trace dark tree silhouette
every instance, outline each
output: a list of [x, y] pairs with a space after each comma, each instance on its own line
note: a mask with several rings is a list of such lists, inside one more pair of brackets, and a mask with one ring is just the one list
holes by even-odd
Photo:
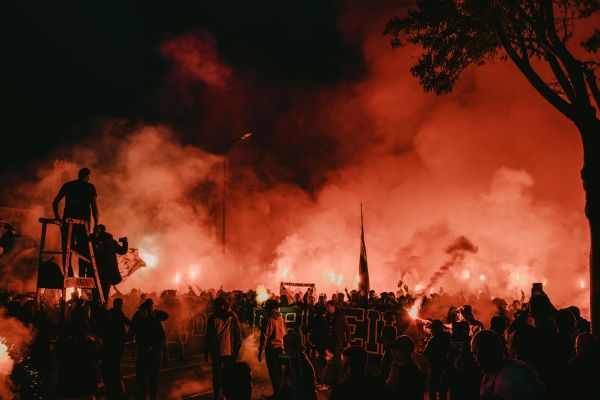
[[[495, 59], [511, 60], [540, 95], [575, 124], [580, 133], [584, 151], [584, 157], [581, 175], [586, 196], [585, 212], [589, 222], [591, 238], [590, 267], [592, 322], [596, 324], [596, 333], [600, 332], [600, 192], [597, 172], [600, 168], [600, 122], [597, 111], [600, 107], [600, 94], [596, 74], [600, 64], [596, 55], [600, 46], [600, 0], [416, 0], [404, 17], [394, 17], [387, 24], [384, 34], [390, 36], [392, 47], [397, 48], [411, 43], [421, 48], [420, 56], [411, 71], [419, 80], [425, 91], [441, 94], [450, 92], [464, 70], [471, 65], [482, 65]], [[575, 29], [585, 20], [593, 25], [594, 33], [576, 46], [572, 46]]]

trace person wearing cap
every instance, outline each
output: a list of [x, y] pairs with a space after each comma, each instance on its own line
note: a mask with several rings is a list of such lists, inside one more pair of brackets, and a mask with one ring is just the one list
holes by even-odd
[[137, 346], [136, 367], [137, 399], [146, 399], [146, 395], [149, 395], [151, 400], [157, 399], [157, 382], [160, 369], [161, 350], [166, 336], [160, 320], [168, 319], [168, 314], [162, 311], [154, 310], [154, 303], [151, 298], [147, 298], [139, 307], [132, 319], [128, 337], [134, 340]]
[[425, 374], [418, 368], [413, 359], [412, 355], [415, 348], [414, 340], [409, 336], [403, 335], [398, 337], [391, 347], [393, 362], [390, 369], [390, 373], [386, 382], [391, 389], [395, 398], [415, 400], [423, 400], [425, 391]]
[[270, 299], [265, 302], [265, 314], [262, 321], [261, 330], [260, 341], [258, 353], [258, 361], [261, 362], [263, 353], [264, 352], [270, 379], [273, 389], [274, 394], [270, 398], [278, 398], [281, 384], [281, 366], [279, 358], [283, 351], [283, 340], [286, 333], [285, 322], [280, 312], [279, 305], [275, 300]]
[[221, 297], [214, 300], [214, 304], [215, 312], [208, 317], [207, 324], [207, 329], [205, 337], [204, 354], [205, 360], [208, 361], [209, 355], [212, 360], [213, 388], [214, 398], [219, 400], [220, 396], [221, 384], [220, 380], [221, 370], [224, 365], [235, 361], [241, 348], [242, 338], [239, 321], [237, 316], [234, 312], [230, 310], [230, 304], [226, 299]]

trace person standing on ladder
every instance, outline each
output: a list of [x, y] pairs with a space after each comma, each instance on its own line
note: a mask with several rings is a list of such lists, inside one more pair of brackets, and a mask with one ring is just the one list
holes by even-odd
[[[97, 195], [96, 190], [93, 184], [89, 183], [91, 173], [89, 168], [82, 168], [79, 171], [77, 180], [70, 181], [63, 184], [53, 202], [53, 211], [56, 219], [62, 219], [61, 230], [63, 255], [63, 266], [66, 262], [66, 251], [68, 236], [68, 225], [64, 219], [69, 218], [85, 220], [90, 224], [90, 212], [94, 219], [94, 230], [99, 222], [99, 215], [97, 203]], [[87, 235], [84, 225], [74, 224], [72, 233], [71, 246], [80, 254], [85, 257], [90, 258]], [[78, 275], [81, 277], [93, 277], [94, 275], [91, 265], [83, 260], [79, 259], [79, 271]], [[62, 218], [59, 213], [59, 203], [65, 197], [65, 204]], [[69, 276], [73, 276], [73, 272], [71, 268], [68, 272]]]

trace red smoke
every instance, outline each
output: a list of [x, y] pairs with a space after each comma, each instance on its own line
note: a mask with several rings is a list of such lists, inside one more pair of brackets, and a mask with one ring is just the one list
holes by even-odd
[[445, 252], [450, 255], [450, 259], [440, 266], [430, 279], [427, 288], [432, 289], [436, 289], [435, 286], [438, 282], [449, 269], [456, 265], [458, 265], [464, 261], [467, 252], [473, 253], [477, 253], [478, 248], [474, 245], [464, 236], [460, 236], [450, 245], [446, 248]]
[[[272, 124], [279, 133], [267, 149], [244, 142], [231, 152], [227, 205], [228, 252], [220, 254], [219, 231], [223, 158], [181, 143], [170, 127], [143, 126], [129, 129], [106, 127], [101, 144], [70, 154], [77, 165], [90, 165], [99, 196], [102, 220], [115, 235], [128, 235], [132, 244], [157, 258], [157, 266], [138, 272], [119, 289], [138, 287], [149, 290], [176, 287], [175, 276], [180, 275], [180, 290], [188, 283], [202, 287], [255, 288], [259, 283], [276, 289], [282, 279], [315, 282], [320, 292], [355, 287], [360, 243], [360, 202], [364, 205], [365, 229], [372, 289], [390, 291], [403, 273], [410, 287], [443, 286], [447, 292], [459, 288], [476, 293], [487, 284], [493, 297], [517, 297], [534, 282], [544, 282], [550, 297], [560, 305], [588, 306], [588, 231], [583, 209], [583, 193], [580, 180], [581, 146], [576, 129], [538, 95], [509, 62], [469, 69], [452, 94], [440, 97], [424, 93], [410, 73], [411, 49], [392, 51], [381, 30], [393, 11], [378, 9], [367, 12], [372, 18], [357, 18], [365, 11], [353, 4], [340, 20], [340, 28], [351, 42], [361, 44], [368, 72], [362, 80], [316, 90], [290, 89], [290, 107], [273, 115]], [[233, 101], [244, 113], [225, 116], [236, 130], [253, 107], [246, 90], [264, 107], [260, 82], [237, 84], [236, 71], [219, 61], [217, 44], [203, 37], [188, 35], [166, 41], [161, 50], [172, 62], [172, 78], [196, 79], [211, 87], [217, 99]], [[321, 154], [307, 178], [311, 192], [291, 182], [277, 156], [306, 137], [315, 145], [295, 154], [300, 165], [312, 150]], [[453, 252], [447, 245], [463, 234], [474, 244]], [[442, 276], [437, 269], [449, 263]]]

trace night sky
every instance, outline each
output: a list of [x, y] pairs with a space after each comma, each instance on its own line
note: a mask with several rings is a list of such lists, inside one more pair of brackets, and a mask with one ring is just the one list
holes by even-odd
[[[352, 284], [358, 260], [360, 204], [365, 212], [365, 231], [373, 286], [383, 288], [404, 273], [412, 285], [425, 284], [447, 260], [443, 250], [463, 235], [480, 251], [447, 275], [447, 288], [467, 287], [476, 293], [485, 281], [493, 289], [519, 292], [533, 281], [549, 281], [549, 292], [566, 301], [577, 295], [577, 304], [585, 304], [590, 242], [580, 176], [582, 148], [578, 130], [535, 91], [512, 63], [501, 60], [465, 70], [452, 93], [441, 96], [425, 92], [410, 70], [418, 55], [414, 48], [392, 49], [382, 30], [391, 17], [401, 13], [407, 2], [323, 1], [108, 1], [98, 2], [15, 2], [4, 5], [0, 22], [2, 42], [2, 156], [0, 160], [0, 205], [46, 210], [57, 188], [49, 173], [54, 159], [62, 159], [91, 167], [103, 219], [115, 234], [130, 236], [132, 244], [162, 261], [139, 282], [170, 283], [173, 267], [182, 273], [198, 263], [207, 285], [236, 284], [237, 274], [214, 274], [207, 271], [236, 271], [240, 265], [247, 267], [250, 288], [284, 279], [315, 280], [330, 288]], [[223, 154], [228, 142], [252, 130], [252, 139], [236, 145], [228, 155], [228, 255], [224, 260], [219, 242], [222, 210]], [[23, 232], [37, 238], [40, 229], [36, 218]], [[558, 287], [567, 272], [573, 277]]]
[[[292, 132], [283, 132], [272, 125], [273, 115], [287, 112], [295, 91], [332, 86], [343, 80], [357, 80], [365, 74], [360, 49], [342, 38], [335, 24], [340, 12], [337, 2], [313, 0], [290, 3], [278, 1], [109, 1], [99, 2], [12, 2], [4, 6], [2, 26], [2, 118], [5, 143], [0, 167], [5, 171], [25, 171], [58, 147], [81, 141], [93, 134], [96, 121], [105, 118], [124, 118], [130, 123], [167, 124], [177, 131], [184, 142], [198, 145], [213, 153], [220, 153], [227, 142], [239, 132], [249, 130], [260, 132], [253, 140], [254, 146], [265, 148], [276, 145], [283, 165], [301, 153], [308, 157], [307, 168], [311, 157], [323, 158], [318, 149], [334, 145], [309, 126], [303, 128], [302, 137], [281, 145]], [[210, 89], [198, 82], [187, 85], [188, 96], [182, 101], [181, 89], [173, 85], [168, 76], [170, 62], [160, 51], [161, 44], [173, 37], [189, 33], [209, 38], [214, 42], [220, 60], [231, 68], [237, 83], [228, 89], [233, 98], [244, 97], [243, 104], [234, 104], [227, 95], [209, 103]], [[288, 179], [307, 186], [306, 172], [295, 168]], [[226, 115], [226, 120], [215, 116]]]

